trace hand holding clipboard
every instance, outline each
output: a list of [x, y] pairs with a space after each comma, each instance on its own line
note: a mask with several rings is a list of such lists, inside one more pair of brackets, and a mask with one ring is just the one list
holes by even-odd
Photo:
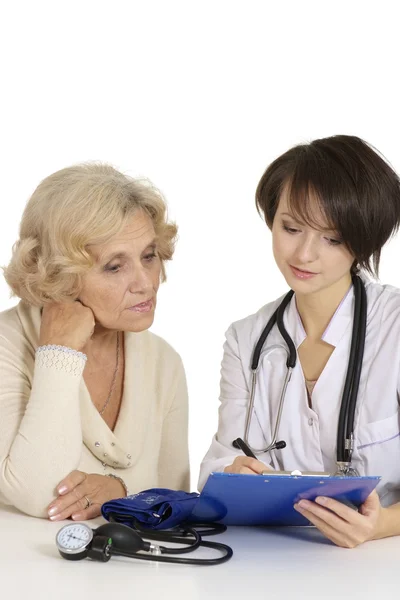
[[[332, 476], [328, 473], [292, 471], [288, 473], [270, 470], [266, 470], [260, 475], [256, 476], [234, 473], [211, 473], [200, 495], [192, 516], [195, 520], [218, 521], [226, 525], [268, 525], [275, 526], [298, 525], [310, 525], [309, 521], [294, 509], [294, 505], [302, 499], [313, 500], [321, 494], [357, 508], [363, 503], [380, 481], [380, 477], [350, 477]], [[249, 457], [256, 458], [244, 442], [236, 440], [237, 444]]]

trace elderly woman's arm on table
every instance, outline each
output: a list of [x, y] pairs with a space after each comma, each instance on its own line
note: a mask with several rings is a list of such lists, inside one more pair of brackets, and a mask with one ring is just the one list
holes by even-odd
[[[41, 517], [47, 516], [47, 507], [57, 493], [55, 488], [65, 476], [79, 467], [82, 448], [82, 436], [79, 397], [79, 390], [86, 358], [80, 350], [92, 334], [94, 323], [93, 312], [79, 303], [72, 302], [62, 305], [53, 304], [43, 307], [39, 343], [42, 348], [37, 351], [27, 342], [17, 315], [1, 323], [0, 348], [0, 498], [28, 514]], [[65, 349], [56, 349], [53, 344]]]
[[54, 350], [54, 356], [58, 355], [58, 360], [52, 365], [45, 353], [38, 353], [35, 363], [33, 377], [28, 371], [26, 358], [32, 351], [21, 338], [21, 345], [16, 345], [4, 336], [0, 336], [0, 498], [28, 514], [40, 517], [47, 517], [47, 506], [54, 496], [56, 486], [65, 475], [78, 467], [82, 449], [82, 438], [79, 402], [79, 388], [85, 363], [83, 356]]

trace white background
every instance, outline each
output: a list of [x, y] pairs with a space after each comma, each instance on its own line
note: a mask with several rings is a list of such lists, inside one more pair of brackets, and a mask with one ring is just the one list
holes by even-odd
[[[181, 233], [174, 261], [168, 268], [168, 282], [162, 287], [153, 330], [167, 339], [182, 355], [187, 371], [190, 396], [190, 441], [193, 490], [196, 486], [199, 464], [217, 426], [219, 371], [224, 333], [231, 322], [250, 314], [285, 291], [286, 286], [273, 261], [268, 230], [256, 212], [253, 197], [258, 180], [271, 160], [294, 144], [338, 133], [359, 135], [374, 145], [400, 170], [398, 69], [399, 47], [398, 20], [395, 16], [396, 1], [278, 1], [274, 0], [130, 1], [115, 0], [13, 1], [0, 6], [1, 105], [0, 122], [1, 179], [0, 264], [7, 264], [25, 202], [41, 179], [60, 168], [85, 160], [105, 160], [131, 175], [146, 175], [164, 192]], [[399, 240], [391, 242], [383, 253], [381, 281], [400, 286]], [[14, 305], [4, 280], [0, 277], [0, 311]]]

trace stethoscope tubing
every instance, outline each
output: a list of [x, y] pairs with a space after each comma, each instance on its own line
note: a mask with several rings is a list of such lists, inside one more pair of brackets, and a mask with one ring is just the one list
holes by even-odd
[[[294, 292], [290, 290], [272, 316], [260, 336], [253, 353], [251, 364], [251, 389], [248, 409], [246, 413], [244, 441], [256, 455], [274, 450], [277, 441], [287, 387], [291, 378], [292, 371], [297, 361], [297, 351], [293, 341], [284, 327], [284, 311], [291, 300]], [[253, 448], [249, 442], [249, 433], [254, 406], [257, 377], [262, 349], [270, 332], [275, 323], [287, 345], [287, 370], [278, 406], [278, 411], [271, 443], [263, 449]], [[337, 439], [337, 462], [343, 473], [350, 467], [353, 445], [354, 420], [365, 346], [367, 315], [367, 300], [365, 287], [360, 277], [355, 274], [352, 278], [354, 290], [354, 312], [350, 353], [338, 422]], [[283, 348], [277, 344], [268, 348], [267, 355], [277, 348]]]
[[347, 372], [338, 422], [337, 437], [337, 463], [350, 464], [353, 447], [353, 437], [355, 412], [365, 346], [367, 311], [367, 303], [365, 287], [359, 277], [353, 276], [354, 296], [354, 313], [352, 333], [352, 339]]
[[[247, 409], [246, 416], [244, 439], [245, 443], [250, 447], [254, 454], [259, 454], [268, 452], [274, 449], [276, 444], [282, 415], [286, 390], [290, 380], [293, 368], [289, 367], [287, 369], [278, 407], [278, 411], [271, 443], [267, 447], [258, 449], [250, 446], [249, 439], [249, 435], [252, 415], [254, 410], [254, 404], [257, 373], [258, 369], [252, 372], [251, 390], [248, 411]], [[283, 349], [287, 352], [286, 348], [278, 345], [274, 345], [269, 349], [268, 354], [278, 348]]]
[[[150, 530], [140, 525], [136, 518], [112, 513], [110, 516], [110, 522], [118, 524], [120, 520], [130, 520], [130, 527], [136, 532], [145, 538], [152, 540], [161, 541], [177, 544], [183, 544], [184, 547], [175, 548], [162, 546], [158, 546], [159, 552], [156, 554], [140, 553], [112, 546], [109, 551], [110, 555], [132, 558], [157, 562], [166, 562], [182, 564], [205, 565], [216, 565], [225, 562], [231, 558], [233, 554], [231, 547], [225, 544], [218, 542], [210, 542], [202, 540], [202, 536], [212, 536], [226, 531], [226, 526], [218, 523], [183, 523], [177, 528], [166, 530]], [[205, 547], [218, 551], [222, 556], [211, 558], [178, 558], [174, 556], [190, 553], [200, 547]]]

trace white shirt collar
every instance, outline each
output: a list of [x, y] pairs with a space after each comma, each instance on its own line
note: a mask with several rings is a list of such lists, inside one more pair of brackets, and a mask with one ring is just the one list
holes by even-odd
[[[336, 347], [351, 325], [353, 318], [354, 295], [353, 286], [351, 286], [342, 300], [330, 321], [321, 339], [327, 343]], [[291, 336], [297, 349], [307, 337], [299, 314], [297, 309], [295, 296], [294, 294], [289, 305], [284, 315], [284, 323], [289, 333], [292, 332]]]

